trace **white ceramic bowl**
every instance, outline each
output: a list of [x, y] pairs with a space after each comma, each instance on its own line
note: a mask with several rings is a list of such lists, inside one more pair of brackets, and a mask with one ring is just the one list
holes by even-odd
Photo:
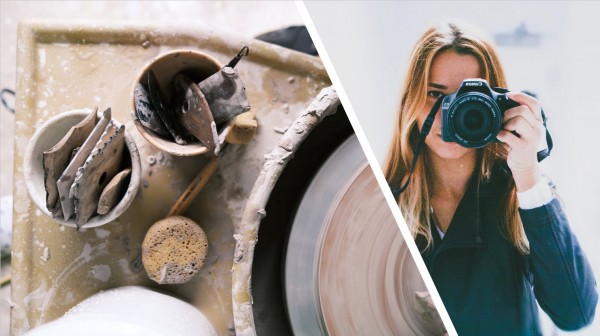
[[[64, 112], [49, 119], [37, 130], [29, 142], [24, 158], [24, 178], [27, 189], [32, 200], [43, 213], [62, 225], [77, 227], [74, 216], [66, 222], [62, 217], [54, 218], [46, 206], [46, 192], [44, 184], [44, 173], [42, 161], [43, 152], [58, 143], [71, 127], [83, 120], [93, 110], [83, 109]], [[124, 197], [106, 214], [93, 216], [81, 227], [88, 228], [100, 226], [117, 219], [132, 203], [138, 190], [141, 173], [141, 167], [138, 149], [132, 137], [125, 130], [125, 143], [131, 159], [132, 169], [129, 183]]]
[[217, 336], [216, 332], [207, 318], [197, 309], [193, 306], [172, 296], [156, 292], [147, 288], [135, 286], [125, 286], [97, 293], [75, 306], [62, 317], [58, 319], [31, 330], [25, 336], [70, 335], [103, 336], [107, 335], [116, 336]]

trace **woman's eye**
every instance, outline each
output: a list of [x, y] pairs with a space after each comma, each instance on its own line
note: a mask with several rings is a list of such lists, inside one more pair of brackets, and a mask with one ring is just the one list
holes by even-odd
[[431, 90], [433, 91], [428, 91], [427, 95], [432, 98], [437, 99], [442, 96], [444, 95], [444, 93], [439, 91], [437, 91]]

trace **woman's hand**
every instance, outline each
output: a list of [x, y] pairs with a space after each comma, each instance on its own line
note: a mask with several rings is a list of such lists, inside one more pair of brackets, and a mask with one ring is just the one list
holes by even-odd
[[538, 165], [537, 156], [537, 151], [540, 140], [544, 133], [544, 127], [541, 112], [541, 107], [538, 101], [533, 97], [521, 92], [509, 92], [507, 96], [521, 105], [510, 109], [504, 113], [503, 127], [497, 135], [497, 139], [508, 145], [508, 152], [507, 163], [512, 172], [518, 192], [523, 192], [533, 187], [541, 178], [541, 173]]

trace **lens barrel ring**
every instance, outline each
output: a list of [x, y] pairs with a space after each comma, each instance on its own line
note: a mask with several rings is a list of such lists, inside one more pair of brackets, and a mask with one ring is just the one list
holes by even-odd
[[478, 92], [468, 92], [457, 97], [448, 108], [448, 121], [447, 125], [451, 134], [454, 136], [454, 140], [462, 146], [469, 148], [480, 148], [495, 140], [502, 124], [502, 113], [499, 107], [492, 97]]

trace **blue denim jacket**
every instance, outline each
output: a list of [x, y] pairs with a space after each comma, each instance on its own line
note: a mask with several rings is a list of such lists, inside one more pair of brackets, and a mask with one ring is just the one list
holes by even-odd
[[[566, 216], [558, 200], [538, 208], [519, 211], [530, 247], [530, 253], [524, 256], [505, 238], [500, 229], [501, 211], [499, 204], [507, 194], [508, 174], [499, 172], [489, 181], [481, 183], [478, 191], [476, 179], [471, 182], [456, 211], [449, 227], [442, 241], [436, 229], [432, 228], [434, 239], [433, 247], [423, 250], [426, 244], [422, 236], [417, 237], [416, 242], [439, 293], [459, 335], [541, 335], [536, 301], [558, 327], [564, 330], [575, 330], [590, 324], [593, 320], [598, 297], [595, 279], [590, 266], [576, 238], [570, 230]], [[479, 211], [477, 211], [477, 199], [479, 193]]]

